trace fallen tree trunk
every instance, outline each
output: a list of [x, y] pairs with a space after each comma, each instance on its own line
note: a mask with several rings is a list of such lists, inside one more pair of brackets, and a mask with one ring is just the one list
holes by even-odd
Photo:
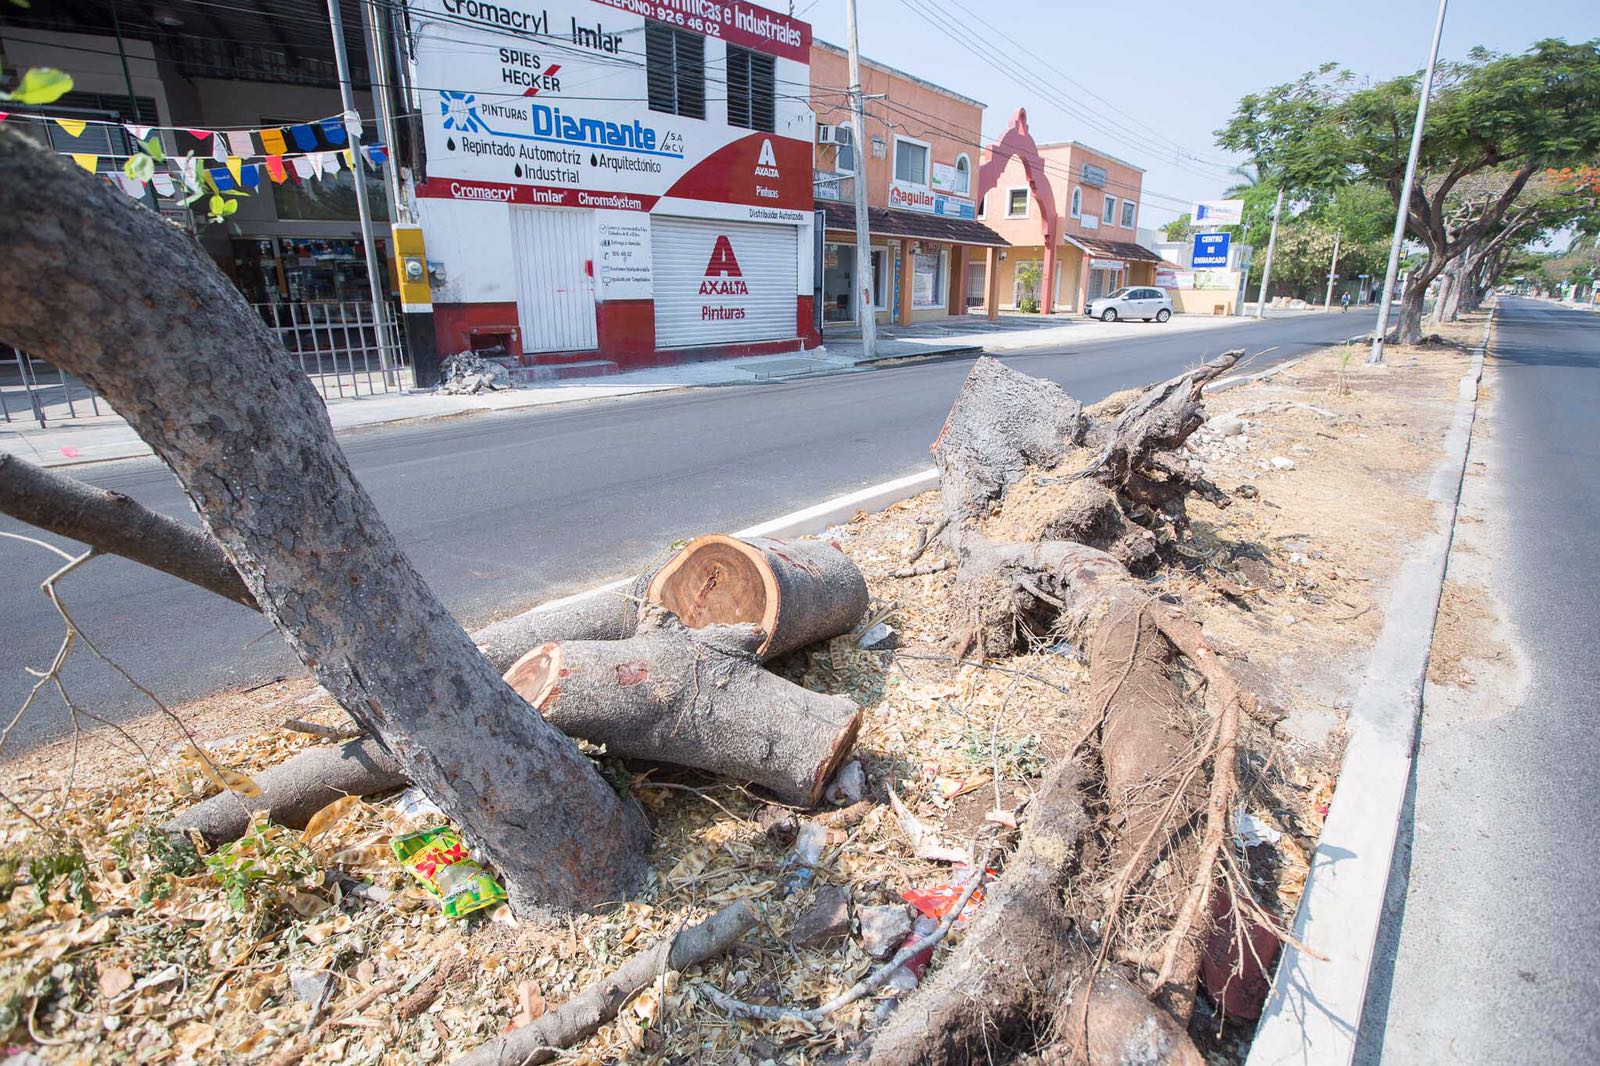
[[177, 577], [247, 607], [259, 610], [255, 599], [219, 545], [205, 530], [192, 527], [147, 509], [122, 493], [105, 490], [48, 470], [11, 455], [0, 452], [0, 511], [37, 527], [87, 544], [99, 551], [119, 555]]
[[491, 664], [503, 673], [532, 649], [546, 643], [571, 640], [611, 641], [624, 639], [636, 633], [639, 613], [652, 574], [648, 572], [633, 579], [623, 587], [594, 595], [554, 608], [537, 607], [486, 626], [474, 632], [471, 637]]
[[655, 574], [648, 587], [648, 600], [669, 610], [690, 628], [747, 623], [757, 625], [765, 635], [756, 653], [767, 660], [849, 631], [868, 609], [868, 590], [862, 574], [846, 555], [833, 544], [820, 540], [736, 539], [721, 533], [697, 537]]
[[334, 439], [325, 403], [273, 333], [188, 235], [8, 126], [0, 128], [0, 326], [0, 339], [75, 373], [117, 410], [173, 472], [261, 608], [318, 680], [382, 744], [498, 871], [517, 910], [595, 908], [628, 896], [643, 878], [648, 828], [636, 804], [619, 797], [571, 741], [531, 712], [487, 662], [406, 559]]
[[712, 626], [691, 630], [656, 608], [647, 614], [637, 635], [621, 641], [573, 641], [545, 644], [533, 650], [506, 673], [507, 682], [550, 722], [564, 732], [605, 746], [609, 754], [693, 767], [762, 786], [786, 801], [811, 806], [819, 803], [825, 786], [850, 749], [860, 724], [860, 710], [848, 699], [812, 692], [763, 669], [758, 653], [765, 634], [753, 625]]
[[294, 829], [302, 829], [316, 812], [345, 795], [368, 796], [406, 786], [410, 782], [397, 760], [372, 738], [360, 738], [335, 746], [310, 747], [280, 764], [253, 776], [261, 794], [250, 798], [226, 790], [182, 812], [163, 826], [165, 831], [185, 833], [193, 829], [212, 847], [238, 838], [247, 830], [252, 813], [264, 810], [272, 822]]
[[669, 971], [681, 971], [727, 952], [736, 941], [759, 922], [755, 910], [747, 901], [741, 900], [727, 906], [703, 922], [690, 926], [638, 953], [601, 981], [590, 985], [560, 1007], [527, 1024], [478, 1047], [453, 1062], [452, 1066], [533, 1066], [553, 1060], [563, 1050], [589, 1037], [614, 1017], [633, 996]]

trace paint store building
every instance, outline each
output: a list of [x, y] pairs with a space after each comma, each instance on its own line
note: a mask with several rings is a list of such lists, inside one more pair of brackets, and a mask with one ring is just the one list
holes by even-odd
[[502, 349], [526, 366], [583, 364], [590, 373], [608, 361], [626, 369], [695, 358], [800, 350], [820, 343], [813, 317], [812, 117], [807, 105], [810, 26], [743, 0], [410, 0], [411, 95], [420, 119], [424, 153], [411, 190], [425, 241], [437, 348], [442, 353]]

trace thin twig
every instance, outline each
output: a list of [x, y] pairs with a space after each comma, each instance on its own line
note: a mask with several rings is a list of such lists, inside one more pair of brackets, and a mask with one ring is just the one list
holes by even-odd
[[900, 579], [931, 575], [949, 569], [951, 564], [947, 559], [940, 559], [930, 563], [904, 567], [891, 571], [885, 572], [882, 577]]

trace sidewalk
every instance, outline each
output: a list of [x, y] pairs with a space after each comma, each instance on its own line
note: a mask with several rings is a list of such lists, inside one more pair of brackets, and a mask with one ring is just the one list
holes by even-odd
[[[816, 351], [702, 361], [467, 396], [442, 395], [424, 391], [328, 400], [328, 412], [335, 431], [341, 434], [372, 426], [419, 420], [464, 416], [694, 387], [765, 383], [828, 374], [863, 371], [886, 363], [978, 352], [997, 353], [1072, 343], [1100, 343], [1138, 335], [1139, 330], [1202, 331], [1240, 323], [1240, 318], [1177, 316], [1164, 325], [1122, 322], [1107, 323], [1064, 314], [1046, 319], [1006, 316], [991, 324], [987, 319], [955, 320], [882, 330], [875, 359], [867, 360], [859, 338], [832, 339]], [[68, 418], [65, 403], [46, 406], [47, 428], [41, 429], [28, 417], [0, 424], [0, 450], [51, 467], [143, 457], [152, 454], [131, 428], [102, 401], [102, 415]]]

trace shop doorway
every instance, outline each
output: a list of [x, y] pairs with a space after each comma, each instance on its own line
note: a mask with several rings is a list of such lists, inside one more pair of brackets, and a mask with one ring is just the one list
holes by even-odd
[[1125, 267], [1120, 264], [1113, 266], [1098, 266], [1091, 262], [1087, 299], [1091, 300], [1108, 295], [1124, 285]]
[[986, 265], [982, 262], [974, 262], [967, 265], [966, 296], [965, 306], [968, 310], [982, 309], [985, 303], [986, 289]]
[[[856, 245], [830, 242], [824, 245], [823, 293], [824, 297], [824, 323], [851, 324], [857, 322], [856, 295], [857, 287], [854, 283], [856, 260]], [[874, 310], [883, 310], [887, 305], [887, 249], [875, 248], [871, 252]]]
[[585, 352], [597, 348], [596, 302], [592, 272], [596, 236], [593, 210], [515, 206], [511, 207], [513, 251], [517, 280], [517, 307], [524, 352]]

